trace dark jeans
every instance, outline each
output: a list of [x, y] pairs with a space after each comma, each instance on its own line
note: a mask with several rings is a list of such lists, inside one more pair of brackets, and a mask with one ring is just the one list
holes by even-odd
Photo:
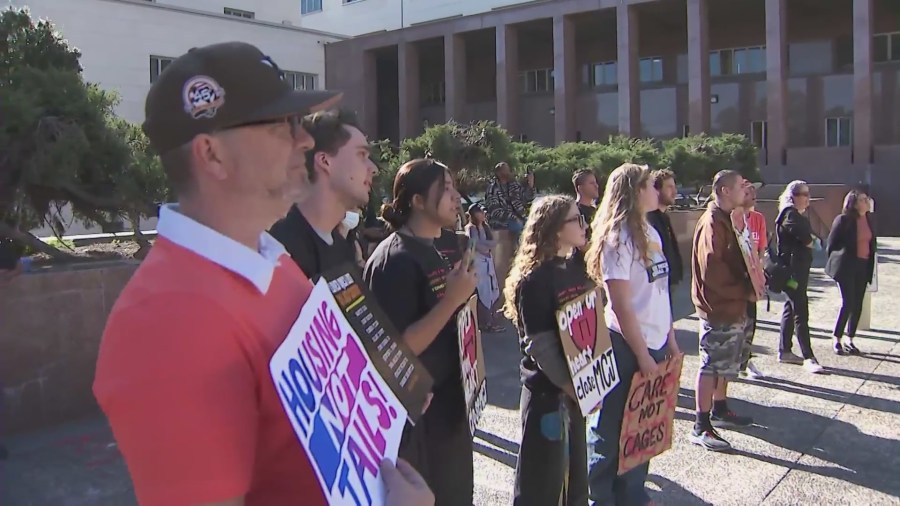
[[585, 423], [578, 404], [560, 392], [532, 392], [523, 386], [520, 400], [523, 434], [519, 450], [516, 471], [514, 506], [584, 506], [588, 505], [587, 458]]
[[779, 352], [792, 352], [792, 338], [796, 332], [803, 359], [815, 359], [811, 346], [811, 341], [809, 327], [809, 307], [807, 291], [808, 287], [808, 277], [797, 280], [798, 284], [796, 289], [785, 289], [784, 292], [787, 296], [782, 313], [780, 328], [780, 341]]
[[[620, 334], [610, 330], [610, 334], [621, 382], [604, 398], [602, 410], [589, 416], [587, 431], [589, 494], [592, 506], [644, 506], [651, 502], [645, 488], [645, 483], [649, 470], [649, 462], [632, 469], [618, 477], [619, 441], [625, 408], [634, 373], [639, 370], [635, 355]], [[649, 350], [652, 357], [659, 363], [666, 358], [666, 346], [658, 350]]]
[[840, 289], [842, 300], [842, 306], [834, 330], [834, 336], [839, 338], [843, 336], [845, 325], [848, 337], [855, 337], [861, 313], [867, 285], [867, 260], [853, 258], [847, 273], [838, 284]]
[[474, 492], [473, 439], [469, 429], [467, 417], [453, 417], [459, 421], [452, 423], [435, 419], [443, 415], [432, 405], [414, 427], [407, 424], [399, 450], [399, 457], [404, 458], [423, 476], [436, 498], [435, 506], [472, 506]]
[[749, 302], [747, 309], [748, 320], [747, 321], [747, 330], [745, 348], [742, 354], [742, 358], [739, 370], [741, 371], [745, 371], [752, 357], [752, 344], [756, 329], [757, 311], [757, 306], [756, 302]]

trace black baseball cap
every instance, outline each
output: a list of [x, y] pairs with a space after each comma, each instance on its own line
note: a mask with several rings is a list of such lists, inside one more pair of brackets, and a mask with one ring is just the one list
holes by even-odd
[[296, 91], [284, 78], [284, 74], [274, 62], [254, 45], [241, 42], [226, 42], [192, 49], [172, 62], [153, 84], [147, 96], [143, 129], [155, 151], [163, 153], [189, 142], [197, 135], [256, 122], [296, 115], [303, 115], [330, 107], [340, 100], [341, 93], [328, 91]]

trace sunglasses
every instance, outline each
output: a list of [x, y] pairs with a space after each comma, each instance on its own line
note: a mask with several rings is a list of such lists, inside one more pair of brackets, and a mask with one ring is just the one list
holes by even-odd
[[580, 214], [579, 214], [575, 217], [567, 219], [564, 223], [577, 222], [580, 228], [585, 228], [587, 224], [584, 216]]

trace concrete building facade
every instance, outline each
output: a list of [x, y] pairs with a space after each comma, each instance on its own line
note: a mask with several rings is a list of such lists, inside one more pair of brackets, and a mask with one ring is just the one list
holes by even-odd
[[[515, 135], [547, 145], [575, 140], [604, 140], [615, 133], [663, 139], [699, 132], [745, 134], [760, 147], [760, 164], [766, 181], [775, 183], [799, 179], [823, 183], [869, 183], [877, 196], [900, 190], [900, 0], [571, 0], [534, 2], [367, 35], [326, 45], [326, 78], [330, 88], [346, 91], [345, 103], [358, 111], [372, 137], [399, 139], [419, 134], [426, 123], [494, 119]], [[900, 212], [900, 199], [880, 198], [880, 212]]]

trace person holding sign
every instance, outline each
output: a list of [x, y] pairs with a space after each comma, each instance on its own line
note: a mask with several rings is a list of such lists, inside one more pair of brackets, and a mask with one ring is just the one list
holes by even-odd
[[596, 504], [646, 505], [651, 501], [644, 485], [649, 469], [649, 461], [618, 475], [619, 444], [628, 395], [635, 372], [649, 375], [657, 371], [659, 363], [666, 359], [667, 352], [673, 356], [680, 355], [674, 332], [669, 297], [668, 265], [659, 234], [647, 221], [647, 213], [659, 207], [658, 192], [652, 184], [648, 167], [627, 163], [614, 170], [608, 178], [603, 198], [593, 222], [590, 242], [586, 256], [587, 272], [596, 282], [605, 284], [608, 295], [604, 313], [618, 367], [619, 383], [606, 395], [601, 412], [589, 416], [587, 432], [590, 498]]
[[594, 284], [585, 273], [583, 263], [573, 257], [572, 253], [586, 243], [586, 223], [574, 200], [569, 197], [555, 195], [541, 198], [533, 204], [525, 224], [521, 244], [514, 258], [504, 289], [505, 301], [504, 313], [517, 326], [523, 355], [520, 368], [523, 386], [520, 403], [523, 434], [517, 461], [514, 505], [583, 505], [587, 503], [587, 473], [585, 427], [563, 346], [557, 321], [557, 311], [567, 303], [594, 288]]
[[463, 388], [456, 322], [456, 313], [475, 291], [477, 277], [470, 263], [465, 258], [454, 267], [435, 248], [434, 242], [442, 233], [441, 228], [455, 223], [460, 199], [448, 168], [431, 158], [408, 161], [399, 170], [393, 183], [393, 201], [383, 207], [383, 217], [394, 232], [374, 250], [364, 269], [364, 278], [381, 307], [412, 351], [418, 356], [434, 380], [432, 404], [414, 427], [406, 427], [399, 454], [422, 473], [435, 494], [438, 505], [471, 506], [473, 499], [473, 443], [470, 431]]
[[[158, 154], [179, 204], [162, 206], [156, 242], [115, 303], [102, 336], [93, 389], [128, 466], [137, 499], [142, 505], [177, 505], [266, 506], [280, 503], [325, 506], [326, 502], [309, 459], [295, 435], [267, 366], [271, 355], [285, 339], [313, 286], [287, 254], [283, 246], [265, 232], [302, 195], [307, 183], [303, 154], [314, 146], [311, 136], [300, 126], [300, 115], [328, 107], [340, 98], [333, 92], [294, 91], [273, 61], [254, 46], [236, 41], [195, 48], [174, 61], [152, 86], [147, 96], [144, 130]], [[431, 494], [405, 465], [381, 463], [390, 505], [432, 504]]]

